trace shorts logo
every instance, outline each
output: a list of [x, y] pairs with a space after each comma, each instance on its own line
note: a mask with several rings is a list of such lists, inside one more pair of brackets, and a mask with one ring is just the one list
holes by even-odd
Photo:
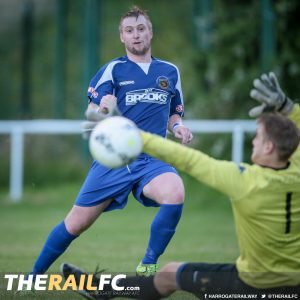
[[93, 87], [89, 87], [88, 89], [88, 93], [90, 93], [93, 98], [97, 98], [98, 96], [98, 92], [96, 92], [96, 91]]
[[138, 103], [139, 102], [144, 102], [160, 104], [166, 104], [167, 102], [168, 97], [169, 93], [165, 91], [163, 91], [159, 89], [150, 88], [148, 89], [143, 89], [131, 91], [126, 93], [126, 105], [134, 105]]
[[158, 84], [160, 88], [164, 89], [168, 89], [169, 85], [169, 81], [167, 77], [161, 76], [157, 78], [157, 84]]

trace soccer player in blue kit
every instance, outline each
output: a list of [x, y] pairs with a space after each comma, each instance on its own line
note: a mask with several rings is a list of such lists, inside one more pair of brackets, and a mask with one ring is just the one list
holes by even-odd
[[[72, 208], [64, 220], [53, 229], [33, 267], [32, 274], [43, 274], [57, 258], [65, 251], [72, 241], [93, 224], [102, 212], [124, 208], [128, 200], [128, 196], [131, 191], [135, 198], [145, 206], [160, 206], [151, 226], [149, 242], [144, 256], [136, 270], [137, 274], [144, 275], [154, 274], [157, 270], [157, 261], [160, 255], [164, 252], [174, 233], [181, 216], [184, 199], [184, 188], [183, 183], [176, 170], [170, 165], [144, 153], [139, 156], [135, 161], [122, 168], [111, 170], [94, 161], [83, 185]], [[180, 76], [178, 68], [169, 62], [157, 59], [151, 56], [152, 25], [147, 13], [135, 6], [121, 18], [119, 28], [121, 42], [125, 45], [126, 56], [115, 59], [103, 66], [91, 81], [88, 91], [89, 104], [86, 114], [89, 120], [90, 112], [107, 110], [111, 112], [116, 106], [122, 115], [134, 121], [139, 128], [145, 131], [165, 137], [168, 129], [184, 144], [188, 143], [193, 137], [191, 131], [182, 124], [182, 117], [184, 110]]]

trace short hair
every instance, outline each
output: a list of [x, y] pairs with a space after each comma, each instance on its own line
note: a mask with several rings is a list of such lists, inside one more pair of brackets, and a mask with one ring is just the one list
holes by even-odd
[[152, 29], [152, 23], [149, 16], [147, 11], [142, 9], [135, 5], [136, 6], [132, 6], [129, 11], [128, 11], [124, 14], [121, 17], [119, 25], [119, 31], [121, 32], [122, 27], [122, 23], [125, 18], [134, 17], [135, 17], [137, 20], [139, 16], [144, 16], [148, 22], [148, 24], [151, 31]]
[[299, 146], [300, 138], [300, 132], [295, 123], [286, 117], [281, 115], [277, 113], [263, 113], [258, 119], [258, 123], [263, 124], [267, 137], [272, 141], [275, 146], [278, 156], [279, 161], [288, 161], [288, 160], [297, 148]]

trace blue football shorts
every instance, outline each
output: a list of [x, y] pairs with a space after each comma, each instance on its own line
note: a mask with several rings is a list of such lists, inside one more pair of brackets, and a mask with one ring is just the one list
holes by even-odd
[[168, 164], [146, 154], [141, 154], [137, 159], [128, 165], [117, 169], [109, 169], [94, 161], [75, 201], [75, 205], [87, 207], [95, 206], [109, 199], [115, 199], [104, 211], [109, 211], [117, 209], [121, 209], [126, 206], [130, 192], [132, 192], [135, 199], [145, 206], [160, 206], [156, 202], [144, 196], [142, 192], [144, 186], [150, 182], [154, 178], [161, 174], [169, 172], [178, 174], [175, 168]]

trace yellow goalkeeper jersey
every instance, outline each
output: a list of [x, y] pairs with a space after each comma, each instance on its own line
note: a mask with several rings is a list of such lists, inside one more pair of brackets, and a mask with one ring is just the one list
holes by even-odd
[[[240, 277], [246, 284], [258, 288], [267, 288], [271, 287], [296, 285], [300, 284], [300, 151], [299, 147], [290, 160], [289, 166], [285, 169], [279, 170], [243, 163], [239, 165], [233, 162], [217, 160], [197, 150], [186, 147], [169, 140], [164, 140], [160, 137], [142, 132], [144, 151], [171, 164], [180, 170], [187, 173], [202, 182], [224, 193], [230, 197], [235, 221], [240, 254], [236, 262]], [[299, 105], [295, 105], [290, 118], [300, 127], [300, 110]]]

